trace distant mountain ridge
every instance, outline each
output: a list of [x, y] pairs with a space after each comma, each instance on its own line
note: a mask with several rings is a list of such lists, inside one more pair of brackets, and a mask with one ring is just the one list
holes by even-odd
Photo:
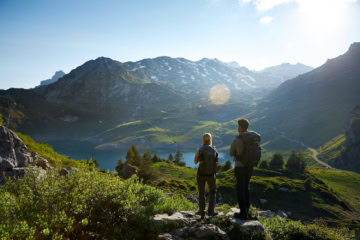
[[55, 82], [60, 78], [64, 76], [66, 74], [61, 70], [58, 71], [57, 70], [51, 79], [49, 79], [41, 81], [39, 86], [43, 86], [48, 85]]
[[295, 64], [286, 63], [266, 68], [259, 72], [270, 74], [277, 76], [281, 76], [285, 80], [291, 79], [300, 75], [311, 71], [315, 68], [299, 63]]
[[275, 127], [286, 133], [289, 137], [298, 139], [308, 145], [317, 147], [344, 132], [345, 122], [349, 119], [351, 110], [360, 102], [360, 43], [353, 43], [345, 54], [333, 59], [329, 59], [326, 63], [310, 72], [304, 74], [290, 80], [284, 82], [261, 101], [257, 108], [257, 113], [252, 117], [257, 118], [262, 118], [256, 123], [264, 129], [271, 127]]

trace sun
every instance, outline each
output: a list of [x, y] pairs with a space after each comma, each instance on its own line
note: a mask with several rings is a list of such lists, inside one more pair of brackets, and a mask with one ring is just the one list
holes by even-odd
[[299, 10], [303, 17], [303, 20], [307, 29], [313, 34], [323, 34], [336, 33], [345, 23], [347, 17], [348, 3], [355, 2], [355, 0], [297, 0], [299, 6]]

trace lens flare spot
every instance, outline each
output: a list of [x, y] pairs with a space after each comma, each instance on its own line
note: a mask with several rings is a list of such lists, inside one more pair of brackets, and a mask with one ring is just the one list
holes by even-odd
[[229, 101], [230, 95], [230, 89], [224, 84], [217, 84], [210, 89], [209, 98], [212, 103], [216, 105], [220, 105], [224, 104]]

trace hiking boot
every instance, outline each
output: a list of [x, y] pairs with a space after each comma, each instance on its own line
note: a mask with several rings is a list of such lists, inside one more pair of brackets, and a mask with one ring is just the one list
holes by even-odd
[[235, 213], [234, 216], [234, 218], [237, 218], [243, 220], [247, 220], [248, 217], [247, 214], [243, 213]]
[[208, 213], [208, 216], [213, 217], [217, 216], [218, 214], [218, 212], [214, 212], [212, 213]]
[[204, 219], [205, 217], [205, 212], [204, 212], [199, 211], [194, 214], [199, 215], [201, 216], [201, 219]]

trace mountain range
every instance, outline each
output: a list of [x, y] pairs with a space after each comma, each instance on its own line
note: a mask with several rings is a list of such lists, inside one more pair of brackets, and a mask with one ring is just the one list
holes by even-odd
[[[99, 149], [124, 149], [133, 144], [137, 144], [141, 149], [152, 148], [170, 148], [193, 149], [202, 133], [209, 130], [214, 133], [214, 143], [221, 149], [226, 150], [236, 134], [236, 119], [242, 116], [249, 118], [253, 128], [262, 134], [265, 149], [269, 151], [283, 149], [288, 150], [298, 144], [294, 142], [292, 144], [273, 129], [286, 133], [288, 137], [313, 147], [317, 147], [343, 132], [343, 126], [352, 109], [359, 101], [359, 43], [353, 43], [347, 53], [337, 58], [328, 60], [325, 64], [315, 69], [299, 64], [293, 65], [287, 64], [271, 67], [259, 72], [252, 71], [234, 62], [227, 63], [214, 59], [202, 59], [198, 61], [192, 61], [181, 58], [160, 57], [133, 62], [122, 63], [109, 58], [101, 57], [87, 62], [71, 71], [53, 83], [28, 90], [20, 89], [0, 90], [1, 112], [8, 126], [29, 134], [38, 140], [49, 141], [56, 139], [74, 139], [91, 142]], [[214, 105], [209, 100], [209, 91], [215, 85], [226, 85], [230, 94], [229, 100], [223, 105]], [[292, 75], [297, 77], [288, 80]]]
[[[310, 72], [301, 75], [290, 80], [286, 81], [259, 102], [253, 118], [260, 119], [256, 123], [262, 130], [275, 128], [287, 133], [287, 136], [314, 147], [318, 147], [325, 142], [335, 137], [344, 132], [346, 122], [351, 116], [351, 111], [360, 101], [360, 43], [353, 43], [345, 54], [333, 59], [329, 59], [326, 63]], [[271, 129], [269, 135], [274, 134]]]

